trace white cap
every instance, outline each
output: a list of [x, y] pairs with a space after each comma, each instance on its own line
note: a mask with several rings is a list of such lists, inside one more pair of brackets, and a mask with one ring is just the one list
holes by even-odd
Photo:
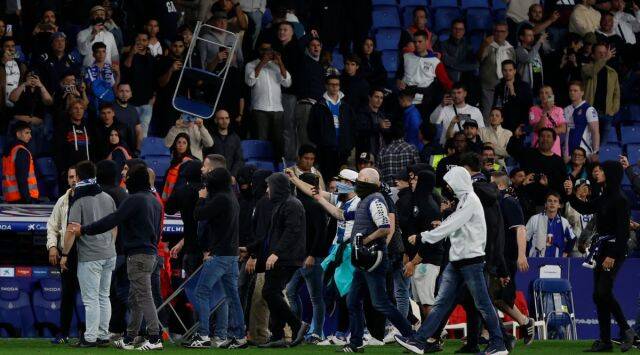
[[340, 171], [338, 176], [337, 177], [337, 178], [347, 180], [353, 182], [357, 181], [358, 174], [356, 171], [349, 169], [344, 169]]

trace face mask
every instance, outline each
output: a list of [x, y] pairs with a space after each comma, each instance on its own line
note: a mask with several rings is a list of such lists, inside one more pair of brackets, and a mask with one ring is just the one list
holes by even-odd
[[340, 194], [346, 194], [350, 193], [354, 191], [354, 186], [341, 182], [337, 182], [336, 185], [337, 193]]
[[369, 195], [379, 191], [379, 186], [375, 184], [360, 181], [356, 181], [355, 187], [354, 192], [355, 190], [356, 195], [362, 199], [368, 196]]
[[453, 201], [457, 198], [456, 197], [453, 191], [449, 185], [445, 185], [445, 186], [441, 191], [443, 197], [449, 201]]

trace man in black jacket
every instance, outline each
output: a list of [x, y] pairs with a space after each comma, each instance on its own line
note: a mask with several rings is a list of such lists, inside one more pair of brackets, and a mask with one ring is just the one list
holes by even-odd
[[521, 80], [516, 73], [516, 63], [511, 60], [505, 60], [502, 64], [502, 71], [503, 77], [495, 88], [494, 93], [493, 106], [502, 108], [503, 116], [504, 117], [503, 128], [513, 131], [521, 124], [527, 124], [529, 109], [533, 104], [532, 92], [530, 86]]
[[[298, 197], [304, 208], [306, 219], [306, 256], [303, 267], [298, 269], [287, 286], [287, 297], [295, 314], [301, 317], [302, 313], [302, 303], [299, 297], [299, 290], [305, 282], [313, 308], [313, 316], [311, 322], [311, 334], [307, 339], [307, 343], [318, 343], [324, 338], [323, 333], [325, 314], [325, 306], [323, 294], [323, 269], [321, 265], [323, 260], [328, 255], [328, 246], [326, 240], [327, 214], [322, 206], [312, 197], [305, 194], [299, 194]], [[312, 186], [319, 186], [319, 176], [312, 173], [304, 173], [299, 176], [300, 180]]]
[[207, 154], [219, 154], [225, 157], [226, 165], [234, 178], [237, 174], [239, 169], [243, 166], [244, 162], [240, 137], [234, 132], [230, 131], [229, 127], [230, 123], [230, 114], [225, 110], [220, 110], [216, 112], [214, 119], [216, 125], [216, 129], [213, 133], [212, 136], [214, 143], [211, 148], [206, 149]]
[[344, 70], [340, 78], [342, 89], [345, 95], [345, 99], [355, 110], [367, 104], [369, 91], [370, 87], [368, 82], [359, 75], [359, 69], [361, 62], [360, 58], [356, 54], [351, 54], [344, 59]]
[[297, 145], [301, 146], [310, 142], [307, 133], [307, 127], [312, 106], [317, 102], [321, 101], [324, 90], [324, 82], [325, 70], [320, 62], [320, 55], [322, 51], [322, 42], [317, 38], [312, 38], [307, 45], [302, 61], [302, 65], [298, 67], [298, 72], [292, 85], [294, 86], [298, 100], [295, 111], [297, 141]]
[[206, 175], [206, 188], [202, 188], [199, 192], [199, 198], [194, 211], [194, 218], [198, 221], [207, 221], [207, 227], [200, 241], [204, 256], [204, 263], [196, 287], [196, 300], [195, 304], [199, 319], [199, 330], [184, 346], [190, 348], [209, 348], [212, 344], [209, 335], [210, 301], [214, 291], [214, 285], [220, 280], [229, 306], [229, 332], [231, 337], [215, 346], [222, 348], [244, 348], [248, 346], [246, 341], [244, 319], [238, 292], [238, 268], [239, 206], [231, 187], [231, 176], [227, 168], [217, 168]]
[[[310, 325], [301, 321], [284, 299], [283, 291], [295, 272], [302, 266], [306, 251], [306, 227], [305, 212], [302, 203], [291, 194], [291, 189], [289, 178], [282, 173], [276, 173], [267, 178], [269, 200], [273, 203], [273, 210], [270, 228], [264, 243], [265, 255], [269, 255], [265, 264], [265, 281], [262, 292], [263, 297], [267, 304], [270, 312], [270, 328], [272, 336], [269, 342], [260, 346], [267, 348], [298, 346], [302, 341]], [[292, 331], [292, 342], [287, 344], [284, 340], [284, 329], [285, 323], [289, 325]]]

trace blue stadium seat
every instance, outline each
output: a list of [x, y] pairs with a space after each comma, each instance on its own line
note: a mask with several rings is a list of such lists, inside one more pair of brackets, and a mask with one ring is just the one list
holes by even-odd
[[243, 154], [245, 160], [273, 160], [273, 150], [271, 142], [267, 141], [257, 140], [243, 140], [241, 143]]
[[152, 169], [156, 174], [156, 182], [159, 182], [163, 180], [170, 165], [171, 158], [167, 156], [155, 156], [152, 155], [144, 157], [144, 160], [148, 167]]
[[438, 34], [438, 42], [442, 42], [447, 41], [450, 37], [451, 34], [450, 31], [442, 31], [442, 32]]
[[416, 7], [414, 6], [410, 6], [402, 8], [401, 13], [401, 17], [403, 28], [407, 28], [408, 27], [412, 24], [413, 20], [413, 12]]
[[475, 53], [478, 51], [484, 38], [485, 38], [484, 33], [478, 32], [474, 32], [476, 33], [472, 33], [469, 37], [469, 41]]
[[397, 7], [385, 6], [375, 8], [372, 12], [372, 20], [373, 28], [386, 28], [384, 27], [398, 28], [401, 26]]
[[334, 52], [332, 52], [332, 67], [336, 69], [341, 72], [344, 68], [344, 58], [342, 54], [337, 50], [334, 50]]
[[492, 27], [493, 23], [493, 19], [490, 10], [487, 8], [469, 8], [466, 13], [466, 17], [467, 31], [471, 32], [474, 31], [489, 31]]
[[460, 6], [462, 9], [477, 8], [483, 8], [490, 9], [490, 5], [488, 1], [489, 0], [461, 0], [461, 2]]
[[640, 222], [640, 210], [631, 210], [631, 219], [636, 222]]
[[19, 283], [13, 278], [8, 278], [4, 279], [0, 279], [0, 337], [31, 337], [35, 336], [34, 327], [34, 319], [30, 300], [27, 292], [20, 288]]
[[617, 145], [620, 141], [620, 140], [618, 136], [617, 131], [615, 128], [611, 128], [608, 133], [608, 137], [607, 142], [612, 143], [616, 143]]
[[45, 278], [40, 281], [40, 287], [35, 290], [32, 297], [32, 301], [35, 318], [35, 327], [40, 337], [52, 337], [59, 333], [60, 327], [61, 284], [60, 278]]
[[628, 144], [626, 148], [627, 152], [627, 156], [629, 161], [631, 164], [635, 164], [640, 161], [640, 144]]
[[507, 4], [502, 0], [492, 0], [492, 8], [495, 10], [506, 10], [507, 8]]
[[398, 51], [394, 50], [384, 50], [386, 51], [382, 51], [382, 61], [384, 66], [388, 73], [389, 72], [396, 72], [398, 69], [398, 63], [399, 60], [398, 55]]
[[146, 137], [143, 141], [141, 147], [141, 157], [143, 158], [146, 156], [170, 156], [169, 149], [165, 146], [164, 142], [164, 138], [158, 137]]
[[456, 0], [432, 0], [431, 5], [431, 7], [435, 9], [447, 7], [457, 8], [458, 6], [458, 1]]
[[274, 162], [270, 160], [269, 160], [250, 159], [245, 161], [245, 164], [250, 165], [254, 165], [256, 168], [270, 171], [274, 171], [275, 165], [274, 167]]
[[397, 50], [400, 39], [401, 31], [402, 30], [394, 28], [383, 28], [376, 31], [375, 37], [376, 43], [376, 49], [381, 51], [386, 50]]
[[640, 209], [640, 195], [636, 194], [632, 187], [629, 185], [622, 185], [622, 189], [626, 196], [630, 204], [631, 209]]
[[55, 201], [58, 196], [58, 173], [54, 162], [51, 157], [43, 157], [35, 159], [35, 168], [37, 177], [38, 187], [41, 196], [45, 196], [49, 198], [49, 200]]
[[631, 104], [627, 106], [626, 107], [625, 111], [626, 115], [625, 121], [635, 122], [640, 122], [640, 105], [636, 104]]
[[[626, 126], [621, 129], [621, 143], [624, 144], [633, 144], [640, 143], [640, 126]], [[613, 128], [612, 131], [614, 130]]]
[[433, 31], [437, 34], [441, 33], [442, 31], [449, 30], [453, 21], [461, 17], [460, 9], [456, 8], [447, 8], [440, 8], [436, 9], [434, 17], [434, 22]]
[[402, 9], [403, 8], [410, 6], [415, 7], [422, 6], [426, 7], [430, 4], [428, 4], [428, 0], [400, 0], [399, 5]]
[[600, 161], [613, 160], [617, 161], [618, 160], [620, 155], [622, 155], [622, 150], [620, 146], [615, 144], [611, 144], [607, 143], [607, 144], [601, 147], [600, 150], [599, 157]]
[[396, 0], [372, 0], [371, 2], [373, 7], [382, 6], [397, 6], [397, 4]]
[[506, 20], [506, 16], [507, 6], [502, 0], [493, 0], [492, 3], [492, 9], [494, 20], [495, 21], [504, 21]]

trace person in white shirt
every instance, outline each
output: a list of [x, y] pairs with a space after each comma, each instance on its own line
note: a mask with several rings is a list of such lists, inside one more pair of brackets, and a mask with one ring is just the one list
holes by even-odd
[[157, 36], [160, 31], [158, 21], [154, 19], [149, 19], [145, 26], [145, 30], [149, 36], [149, 40], [148, 47], [150, 51], [150, 54], [154, 57], [161, 55], [163, 55], [163, 49], [160, 41]]
[[569, 84], [569, 97], [572, 103], [564, 108], [564, 115], [567, 122], [568, 132], [566, 142], [565, 156], [569, 156], [576, 148], [581, 147], [585, 150], [587, 158], [591, 157], [592, 160], [596, 161], [600, 145], [600, 135], [598, 114], [595, 108], [584, 100], [584, 90], [582, 82], [574, 81]]
[[106, 63], [112, 64], [119, 62], [119, 54], [115, 38], [105, 27], [105, 11], [103, 7], [99, 6], [94, 6], [90, 11], [91, 25], [87, 28], [79, 32], [77, 36], [77, 46], [80, 53], [83, 57], [83, 66], [87, 67], [92, 65], [94, 61], [92, 54], [92, 45], [97, 42], [103, 42], [106, 46]]
[[270, 43], [262, 43], [259, 48], [260, 58], [248, 63], [245, 69], [245, 82], [251, 89], [251, 108], [253, 113], [254, 129], [254, 136], [260, 140], [271, 140], [274, 144], [274, 157], [282, 157], [284, 146], [283, 134], [284, 130], [284, 115], [281, 96], [281, 87], [290, 87], [292, 82], [291, 75], [287, 71], [279, 54], [273, 51]]
[[430, 122], [437, 125], [441, 124], [443, 128], [440, 140], [441, 145], [445, 144], [447, 137], [447, 130], [452, 134], [463, 130], [462, 126], [466, 120], [473, 120], [477, 122], [479, 128], [485, 128], [484, 121], [481, 111], [477, 108], [466, 103], [467, 91], [463, 84], [458, 83], [453, 86], [450, 95], [445, 95], [442, 102], [433, 112], [430, 117]]
[[636, 33], [640, 32], [640, 8], [636, 2], [632, 2], [632, 6], [633, 14], [630, 14], [624, 11], [626, 4], [626, 0], [611, 0], [611, 7], [610, 11], [614, 14], [614, 23], [613, 27], [616, 34], [620, 36], [626, 43], [632, 45], [636, 44]]
[[583, 37], [589, 33], [594, 33], [600, 26], [601, 13], [592, 7], [596, 2], [596, 0], [582, 0], [581, 4], [576, 5], [570, 17], [569, 28], [569, 32], [578, 34]]

